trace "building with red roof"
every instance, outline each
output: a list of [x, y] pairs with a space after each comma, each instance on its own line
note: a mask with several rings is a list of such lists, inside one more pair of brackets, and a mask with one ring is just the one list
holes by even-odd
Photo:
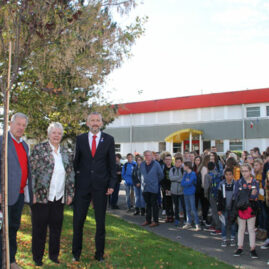
[[269, 144], [269, 88], [217, 93], [163, 99], [129, 103], [119, 105], [118, 116], [113, 123], [106, 127], [106, 131], [115, 137], [117, 151], [124, 155], [130, 152], [137, 152], [141, 153], [147, 149], [158, 151], [168, 150], [174, 153], [179, 151], [190, 150], [202, 151], [212, 146], [216, 146], [218, 152], [249, 150], [254, 147], [258, 147], [263, 151]]

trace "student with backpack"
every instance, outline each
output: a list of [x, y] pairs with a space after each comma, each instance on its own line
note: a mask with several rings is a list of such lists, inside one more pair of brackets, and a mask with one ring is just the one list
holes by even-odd
[[168, 223], [172, 223], [174, 222], [174, 218], [173, 203], [171, 193], [171, 182], [169, 179], [169, 173], [172, 167], [173, 167], [172, 162], [172, 157], [170, 153], [169, 153], [165, 155], [164, 161], [165, 165], [163, 171], [164, 177], [161, 181], [160, 183], [163, 191], [164, 207], [165, 205], [166, 214], [166, 218], [165, 222]]
[[180, 219], [179, 216], [179, 202], [180, 202], [184, 212], [184, 219], [186, 222], [186, 211], [182, 186], [181, 185], [182, 177], [183, 179], [184, 170], [182, 166], [183, 162], [183, 158], [179, 156], [175, 158], [175, 166], [170, 169], [169, 174], [169, 178], [171, 182], [171, 191], [175, 212], [174, 211], [175, 217], [175, 226], [179, 226]]
[[227, 228], [230, 227], [230, 234], [231, 232], [230, 239], [230, 246], [235, 246], [235, 241], [236, 227], [234, 221], [233, 223], [231, 222], [233, 205], [234, 205], [234, 196], [235, 182], [233, 176], [233, 169], [229, 168], [226, 168], [224, 172], [225, 179], [220, 182], [218, 192], [218, 201], [217, 205], [218, 213], [219, 217], [223, 219], [223, 221], [221, 221], [221, 225], [222, 239], [221, 247], [227, 247]]
[[200, 229], [199, 222], [199, 218], [195, 205], [195, 192], [196, 176], [195, 172], [192, 171], [192, 164], [190, 161], [186, 161], [185, 163], [184, 161], [184, 173], [183, 178], [181, 182], [181, 186], [183, 187], [184, 199], [186, 208], [187, 216], [187, 222], [183, 227], [183, 229], [187, 229], [192, 227], [192, 218], [191, 214], [193, 214], [194, 218], [195, 226], [195, 231], [199, 231]]
[[238, 214], [237, 220], [238, 222], [238, 248], [234, 254], [234, 256], [239, 256], [243, 253], [244, 233], [245, 235], [246, 223], [248, 228], [250, 248], [250, 252], [251, 258], [258, 258], [255, 248], [256, 244], [255, 224], [258, 205], [259, 185], [257, 181], [252, 177], [251, 172], [252, 168], [248, 163], [241, 165], [241, 170], [242, 178], [236, 182], [234, 195], [235, 197], [235, 208]]
[[143, 157], [137, 154], [135, 158], [137, 165], [133, 170], [133, 180], [135, 195], [135, 210], [134, 215], [139, 215], [140, 212], [142, 217], [145, 215], [145, 203], [142, 192], [141, 187], [141, 175], [140, 166], [143, 161]]
[[204, 189], [205, 193], [205, 197], [209, 199], [210, 206], [212, 211], [212, 225], [214, 228], [214, 230], [211, 230], [211, 235], [220, 235], [221, 233], [221, 222], [220, 222], [218, 213], [217, 208], [217, 204], [218, 192], [219, 184], [221, 180], [219, 173], [216, 171], [214, 162], [209, 162], [208, 165], [208, 172], [206, 176], [205, 175]]
[[133, 192], [133, 184], [132, 177], [133, 171], [136, 166], [136, 164], [133, 160], [133, 156], [130, 152], [128, 155], [127, 153], [127, 162], [123, 165], [122, 170], [122, 178], [124, 179], [125, 183], [126, 197], [126, 201], [128, 209], [128, 212], [130, 212], [133, 206], [131, 203], [131, 192]]

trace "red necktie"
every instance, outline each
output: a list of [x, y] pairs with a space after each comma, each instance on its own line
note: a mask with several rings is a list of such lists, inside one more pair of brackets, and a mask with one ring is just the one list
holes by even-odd
[[98, 136], [94, 135], [93, 137], [91, 150], [92, 154], [92, 156], [93, 158], [96, 152], [96, 137]]

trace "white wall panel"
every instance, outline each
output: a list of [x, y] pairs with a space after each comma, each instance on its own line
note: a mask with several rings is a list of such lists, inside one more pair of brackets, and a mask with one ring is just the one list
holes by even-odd
[[144, 115], [142, 114], [133, 114], [133, 126], [140, 126], [144, 124], [144, 119], [143, 121]]
[[212, 108], [212, 112], [213, 116], [212, 114], [213, 120], [219, 121], [217, 120], [224, 120], [225, 118], [225, 110], [224, 108], [226, 107], [214, 107]]
[[155, 114], [157, 113], [145, 113], [144, 116], [144, 125], [151, 125], [156, 124], [156, 119]]
[[131, 120], [131, 115], [123, 115], [122, 118], [122, 127], [125, 127], [130, 126]]
[[173, 123], [182, 123], [184, 120], [184, 110], [178, 110], [176, 111], [172, 111], [172, 119]]
[[170, 111], [166, 111], [168, 112], [158, 112], [157, 115], [157, 124], [166, 124], [170, 123]]
[[201, 111], [201, 121], [211, 121], [211, 108], [202, 108]]
[[184, 110], [184, 117], [183, 122], [197, 122], [198, 120], [198, 109], [187, 109], [189, 110]]
[[227, 119], [230, 120], [237, 119], [241, 119], [242, 117], [242, 107], [240, 106], [228, 106]]

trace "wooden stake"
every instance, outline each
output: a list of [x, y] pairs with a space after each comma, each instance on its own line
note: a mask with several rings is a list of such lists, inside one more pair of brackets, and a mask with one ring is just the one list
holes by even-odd
[[1, 169], [2, 169], [1, 173], [2, 183], [1, 181], [2, 187], [2, 207], [3, 214], [2, 237], [2, 242], [3, 240], [2, 249], [2, 268], [10, 268], [10, 260], [9, 241], [8, 208], [8, 128], [9, 106], [10, 84], [11, 68], [12, 44], [13, 43], [9, 42], [9, 58], [8, 75], [7, 88], [4, 95], [4, 128], [3, 132], [2, 151], [2, 165]]

